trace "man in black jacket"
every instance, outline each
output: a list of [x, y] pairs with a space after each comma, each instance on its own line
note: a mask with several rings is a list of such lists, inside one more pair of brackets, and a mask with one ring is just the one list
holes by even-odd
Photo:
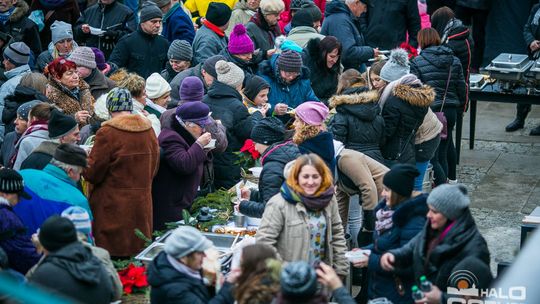
[[138, 74], [145, 79], [153, 73], [159, 73], [164, 69], [165, 65], [168, 60], [167, 53], [169, 46], [167, 39], [159, 35], [160, 28], [162, 24], [162, 12], [158, 7], [152, 4], [148, 4], [141, 9], [140, 18], [140, 25], [137, 31], [123, 37], [119, 40], [112, 53], [109, 62], [119, 68], [126, 68], [129, 72], [133, 72]]
[[9, 43], [18, 42], [24, 42], [30, 49], [36, 57], [41, 53], [41, 43], [37, 25], [27, 18], [29, 11], [29, 6], [25, 1], [9, 0], [0, 1], [0, 31], [10, 36], [11, 40]]
[[[91, 6], [84, 11], [78, 21], [75, 27], [75, 34], [77, 41], [90, 47], [96, 47], [103, 51], [105, 58], [109, 58], [112, 52], [114, 47], [120, 38], [136, 30], [137, 25], [135, 17], [131, 9], [115, 0], [100, 0], [99, 2]], [[97, 28], [106, 32], [101, 35], [95, 35], [91, 34], [90, 27]]]
[[409, 42], [413, 47], [417, 47], [417, 41], [416, 36], [421, 27], [419, 13], [416, 0], [378, 0], [369, 2], [366, 14], [366, 38], [368, 45], [386, 50], [390, 50], [400, 45], [401, 43], [406, 41], [407, 32], [409, 36]]
[[112, 282], [101, 262], [92, 254], [91, 250], [78, 241], [77, 234], [74, 224], [68, 219], [56, 215], [47, 219], [41, 227], [38, 237], [45, 255], [29, 278], [30, 282], [55, 291], [80, 303], [112, 303], [113, 295]]

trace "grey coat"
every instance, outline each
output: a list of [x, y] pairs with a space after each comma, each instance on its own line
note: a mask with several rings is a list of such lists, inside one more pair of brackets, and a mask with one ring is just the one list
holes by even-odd
[[213, 31], [207, 27], [203, 25], [196, 33], [192, 46], [193, 46], [193, 53], [194, 55], [193, 60], [193, 64], [203, 63], [208, 58], [219, 54], [223, 49], [227, 47], [228, 43], [228, 38], [225, 36], [221, 37]]
[[14, 164], [13, 169], [20, 170], [22, 162], [29, 156], [32, 151], [36, 148], [44, 141], [49, 139], [49, 134], [47, 130], [38, 130], [31, 133], [21, 138], [18, 143], [18, 151], [15, 163]]

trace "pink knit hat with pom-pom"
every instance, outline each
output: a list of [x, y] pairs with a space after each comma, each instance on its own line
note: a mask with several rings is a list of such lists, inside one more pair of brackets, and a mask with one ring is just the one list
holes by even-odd
[[229, 52], [233, 55], [253, 53], [254, 51], [254, 46], [253, 42], [249, 36], [247, 35], [245, 26], [242, 24], [236, 24], [230, 36], [228, 47]]

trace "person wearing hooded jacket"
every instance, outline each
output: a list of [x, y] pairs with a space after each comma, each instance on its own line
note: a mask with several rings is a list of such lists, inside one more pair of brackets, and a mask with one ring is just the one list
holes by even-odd
[[242, 97], [240, 92], [244, 78], [244, 72], [237, 66], [233, 63], [227, 62], [221, 60], [216, 63], [217, 80], [214, 80], [207, 94], [202, 101], [210, 107], [213, 119], [221, 121], [222, 125], [226, 127], [226, 131], [228, 144], [226, 151], [222, 153], [216, 153], [214, 160], [215, 185], [217, 189], [222, 188], [228, 189], [235, 185], [241, 178], [239, 165], [235, 163], [238, 157], [233, 152], [239, 151], [245, 141], [249, 138], [254, 122], [263, 118], [262, 114], [258, 111], [250, 115], [247, 109], [242, 102]]
[[380, 265], [383, 270], [396, 273], [412, 266], [413, 276], [416, 280], [423, 275], [433, 284], [431, 291], [424, 293], [424, 298], [417, 302], [430, 304], [447, 303], [449, 296], [446, 292], [448, 288], [459, 288], [457, 280], [450, 280], [456, 272], [468, 271], [478, 279], [474, 287], [480, 290], [491, 286], [492, 277], [490, 269], [490, 253], [486, 241], [479, 231], [469, 208], [470, 200], [465, 186], [461, 184], [454, 185], [447, 184], [436, 187], [427, 198], [428, 211], [427, 216], [428, 220], [422, 230], [410, 241], [399, 249], [393, 249], [381, 256]]
[[90, 249], [78, 241], [76, 229], [73, 223], [68, 219], [55, 215], [47, 219], [42, 225], [38, 236], [39, 242], [44, 250], [45, 257], [28, 279], [30, 283], [49, 289], [80, 303], [90, 303], [103, 304], [110, 303], [114, 297], [114, 293], [111, 279], [103, 265], [92, 253]]
[[318, 38], [312, 39], [308, 42], [304, 52], [303, 51], [304, 58], [303, 60], [310, 71], [310, 75], [311, 85], [316, 96], [322, 101], [327, 104], [329, 99], [336, 94], [340, 73], [341, 75], [341, 63], [342, 49], [341, 44], [336, 37], [328, 36], [321, 39]]
[[418, 35], [418, 39], [422, 52], [411, 61], [411, 73], [415, 74], [423, 83], [432, 87], [436, 93], [435, 99], [430, 106], [433, 112], [443, 111], [447, 121], [447, 139], [442, 138], [435, 156], [436, 159], [434, 168], [435, 172], [435, 183], [438, 185], [446, 182], [446, 178], [453, 181], [457, 180], [456, 167], [457, 163], [455, 146], [453, 142], [452, 133], [458, 116], [462, 116], [467, 96], [466, 90], [466, 85], [461, 64], [459, 60], [448, 47], [440, 45], [440, 38], [435, 30], [430, 28], [420, 30]]
[[406, 51], [402, 49], [396, 49], [391, 52], [389, 60], [381, 69], [380, 78], [389, 83], [382, 92], [379, 104], [382, 109], [382, 115], [385, 121], [384, 140], [385, 142], [381, 150], [382, 154], [386, 161], [386, 165], [390, 166], [395, 163], [415, 163], [415, 150], [414, 143], [415, 135], [435, 97], [435, 90], [429, 86], [425, 85], [414, 74], [409, 74], [410, 68]]
[[300, 154], [298, 147], [289, 140], [285, 140], [285, 127], [281, 121], [275, 117], [267, 117], [258, 122], [253, 128], [251, 132], [251, 138], [255, 144], [255, 148], [261, 155], [260, 162], [261, 160], [262, 170], [259, 179], [259, 187], [258, 191], [242, 190], [242, 199], [239, 206], [240, 212], [248, 216], [258, 218], [262, 217], [267, 202], [280, 191], [280, 188], [285, 180], [283, 173], [285, 166], [291, 161], [295, 160]]
[[364, 87], [355, 94], [347, 95], [339, 95], [335, 96], [330, 99], [330, 107], [335, 108], [337, 113], [333, 117], [329, 125], [329, 129], [335, 139], [343, 143], [346, 148], [355, 150], [365, 154], [378, 162], [383, 163], [384, 159], [381, 153], [381, 147], [383, 144], [385, 126], [385, 122], [381, 115], [381, 110], [378, 104], [379, 95], [376, 90], [369, 90]]

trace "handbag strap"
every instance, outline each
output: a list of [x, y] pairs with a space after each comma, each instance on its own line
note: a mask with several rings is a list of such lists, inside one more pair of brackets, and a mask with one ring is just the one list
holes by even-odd
[[448, 78], [446, 84], [446, 88], [443, 97], [443, 99], [440, 111], [441, 113], [443, 110], [443, 108], [445, 104], [446, 97], [448, 90], [451, 76], [452, 72], [452, 64], [451, 64], [449, 69]]

